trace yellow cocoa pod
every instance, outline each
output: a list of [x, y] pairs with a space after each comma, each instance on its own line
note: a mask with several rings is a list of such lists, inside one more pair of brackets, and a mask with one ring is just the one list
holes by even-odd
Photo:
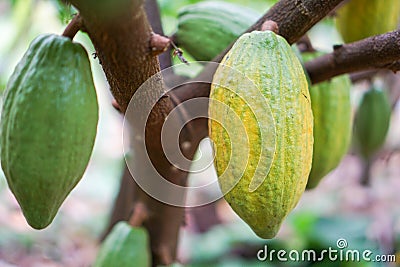
[[232, 208], [253, 230], [261, 238], [273, 238], [278, 232], [282, 222], [296, 205], [305, 189], [311, 168], [313, 145], [313, 119], [307, 81], [301, 64], [285, 39], [270, 31], [261, 32], [255, 31], [241, 36], [224, 58], [214, 76], [210, 94], [209, 119], [210, 136], [214, 144], [215, 153], [215, 164], [220, 186], [226, 200]]
[[363, 39], [371, 36], [385, 33], [396, 29], [400, 18], [400, 0], [351, 0], [338, 10], [336, 22], [338, 30], [342, 36], [343, 40], [347, 43]]

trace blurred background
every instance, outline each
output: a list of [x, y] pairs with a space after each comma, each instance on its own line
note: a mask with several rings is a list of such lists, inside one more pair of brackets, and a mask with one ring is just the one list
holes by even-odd
[[[223, 200], [200, 208], [188, 209], [186, 224], [181, 230], [179, 249], [179, 262], [185, 266], [396, 266], [396, 263], [362, 262], [260, 262], [254, 255], [267, 244], [269, 249], [299, 250], [312, 249], [319, 251], [328, 247], [337, 248], [337, 239], [345, 238], [349, 249], [370, 250], [375, 254], [396, 254], [400, 261], [400, 193], [400, 153], [400, 116], [399, 108], [394, 99], [390, 128], [385, 143], [369, 166], [370, 186], [361, 186], [360, 181], [365, 172], [365, 163], [352, 148], [337, 168], [321, 181], [318, 187], [305, 193], [297, 207], [285, 221], [276, 239], [266, 241], [256, 237], [249, 227], [238, 218]], [[4, 175], [0, 174], [0, 266], [44, 267], [69, 266], [90, 266], [96, 256], [99, 238], [106, 227], [112, 204], [117, 192], [124, 165], [122, 135], [122, 117], [111, 105], [112, 98], [98, 60], [91, 56], [92, 66], [100, 107], [100, 118], [96, 142], [90, 164], [82, 180], [63, 204], [53, 223], [45, 230], [37, 231], [28, 226], [15, 199], [8, 188]], [[56, 1], [42, 0], [0, 0], [0, 90], [4, 91], [8, 78], [33, 38], [42, 33], [61, 33], [75, 12], [72, 8], [66, 8]], [[314, 47], [322, 51], [331, 52], [333, 44], [342, 43], [332, 18], [327, 18], [308, 33]], [[159, 0], [165, 34], [172, 35], [176, 30], [178, 11], [181, 7], [201, 1], [189, 0]], [[216, 179], [215, 170], [211, 167], [201, 173], [190, 175], [190, 184], [205, 183]], [[262, 12], [266, 11], [275, 1], [256, 0], [243, 1], [227, 1], [234, 2]], [[369, 87], [368, 83], [360, 82], [353, 86], [351, 94], [353, 109], [357, 108], [362, 95]], [[213, 158], [208, 140], [201, 143], [200, 161], [210, 162]], [[86, 34], [79, 33], [74, 40], [83, 43], [89, 54], [94, 54], [94, 49]], [[389, 74], [382, 76], [392, 81], [388, 91], [392, 92], [397, 90], [399, 75]], [[201, 69], [200, 65], [192, 64], [184, 71], [186, 75], [194, 75]], [[215, 194], [218, 192], [201, 192], [205, 194]], [[191, 61], [190, 55], [184, 54]]]

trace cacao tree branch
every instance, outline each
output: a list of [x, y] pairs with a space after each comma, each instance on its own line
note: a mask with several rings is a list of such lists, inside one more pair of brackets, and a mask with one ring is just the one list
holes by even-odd
[[[140, 86], [150, 77], [159, 72], [160, 68], [157, 57], [151, 50], [151, 44], [152, 30], [148, 22], [143, 6], [143, 1], [131, 0], [103, 1], [99, 4], [94, 1], [86, 1], [70, 0], [73, 5], [79, 10], [87, 32], [95, 48], [117, 103], [115, 105], [124, 113], [132, 96]], [[133, 218], [131, 223], [135, 225], [142, 224], [149, 231], [153, 262], [154, 266], [171, 264], [175, 259], [179, 228], [183, 221], [184, 209], [162, 203], [150, 196], [139, 187], [132, 178], [127, 168], [120, 188], [124, 193], [118, 196], [112, 218], [112, 224], [121, 219]], [[171, 97], [163, 97], [154, 105], [145, 128], [145, 136], [136, 135], [134, 138], [130, 138], [134, 148], [133, 168], [138, 170], [139, 175], [152, 180], [152, 176], [147, 173], [154, 173], [154, 169], [168, 181], [181, 186], [186, 186], [187, 172], [173, 168], [163, 153], [161, 142], [161, 129], [166, 118], [174, 106]], [[159, 79], [143, 99], [144, 103], [151, 102], [154, 92], [161, 90], [163, 85]], [[196, 150], [196, 146], [190, 146], [183, 152], [188, 159], [192, 159]], [[182, 142], [191, 138], [183, 131], [180, 136]], [[141, 164], [150, 158], [152, 165], [148, 166]], [[139, 140], [144, 138], [146, 147], [143, 149]], [[142, 129], [137, 129], [132, 124], [133, 132], [140, 133]], [[186, 170], [190, 166], [183, 166]], [[125, 184], [131, 188], [124, 188]]]
[[[143, 1], [135, 0], [99, 1], [85, 0], [87, 1], [70, 0], [80, 12], [87, 32], [95, 48], [110, 86], [112, 92], [122, 112], [126, 111], [129, 102], [136, 91], [147, 79], [160, 71], [158, 58], [151, 53], [150, 44], [152, 33], [143, 5]], [[153, 261], [153, 265], [167, 265], [172, 263], [176, 256], [176, 247], [179, 229], [183, 219], [183, 209], [173, 207], [155, 200], [135, 184], [133, 191], [132, 208], [136, 207], [136, 203], [142, 203], [147, 214], [143, 220], [143, 225], [149, 232]], [[153, 173], [152, 167], [167, 180], [178, 185], [185, 186], [187, 173], [181, 172], [174, 172], [163, 152], [161, 141], [161, 129], [166, 117], [173, 107], [173, 103], [169, 97], [164, 97], [158, 101], [151, 111], [149, 118], [150, 122], [145, 125], [145, 136], [136, 136], [132, 141], [134, 149], [134, 158], [133, 162], [134, 168], [138, 170], [140, 175], [150, 180], [154, 177], [147, 177], [148, 172]], [[143, 103], [152, 102], [152, 98], [155, 92], [162, 90], [163, 82], [157, 79], [143, 98]], [[151, 166], [143, 166], [142, 162], [146, 162], [149, 157], [152, 162]], [[135, 129], [136, 125], [132, 125], [133, 131], [141, 133], [142, 129]], [[145, 140], [145, 149], [141, 147], [140, 139]], [[194, 151], [186, 155], [190, 158], [190, 154], [194, 156]], [[134, 208], [132, 218], [136, 217]]]
[[[126, 221], [128, 220], [133, 210], [132, 208], [134, 204], [134, 198], [133, 194], [137, 185], [134, 182], [134, 180], [127, 166], [125, 164], [124, 170], [120, 184], [119, 190], [112, 209], [111, 210], [111, 214], [108, 225], [101, 237], [101, 241], [106, 237], [116, 223], [123, 220]], [[152, 28], [154, 32], [162, 35], [164, 34], [159, 10], [158, 5], [156, 0], [146, 0], [145, 3], [145, 10]], [[163, 53], [159, 55], [160, 66], [162, 70], [172, 66], [172, 61], [169, 53]], [[120, 110], [119, 106], [114, 99], [113, 105], [119, 112]]]
[[[108, 225], [105, 230], [101, 237], [101, 242], [106, 237], [116, 223], [120, 221], [127, 221], [130, 217], [133, 211], [134, 201], [134, 192], [136, 189], [136, 185], [132, 176], [128, 168], [125, 163], [123, 174], [121, 178], [120, 185], [117, 196], [114, 202], [113, 206], [111, 210], [111, 215], [109, 220]], [[159, 10], [158, 5], [156, 0], [145, 0], [145, 10], [149, 21], [152, 28], [154, 32], [162, 35], [164, 34]], [[172, 66], [172, 62], [171, 58], [168, 53], [163, 53], [159, 55], [160, 66], [162, 69]], [[121, 113], [120, 107], [114, 98], [113, 102], [113, 106]]]
[[321, 82], [342, 74], [358, 71], [372, 69], [388, 69], [395, 72], [400, 70], [400, 31], [396, 30], [388, 33], [367, 38], [353, 43], [338, 46], [337, 45], [332, 53], [323, 56], [306, 63], [305, 66], [313, 83]]
[[247, 31], [259, 30], [263, 22], [267, 20], [275, 21], [279, 27], [279, 34], [285, 38], [291, 45], [298, 40], [313, 26], [318, 22], [329, 14], [334, 8], [340, 4], [343, 0], [323, 0], [319, 1], [311, 0], [282, 0], [277, 3], [254, 25]]
[[102, 1], [100, 2], [92, 0], [83, 1], [77, 0], [70, 1], [79, 11], [87, 32], [95, 48], [100, 61], [104, 70], [112, 92], [122, 111], [124, 113], [132, 96], [139, 86], [145, 82], [148, 78], [160, 71], [157, 57], [150, 53], [149, 43], [152, 32], [145, 13], [142, 0], [132, 0]]

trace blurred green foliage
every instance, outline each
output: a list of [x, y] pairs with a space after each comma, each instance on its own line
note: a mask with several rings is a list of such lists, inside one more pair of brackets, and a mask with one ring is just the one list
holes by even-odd
[[65, 1], [61, 0], [51, 0], [55, 5], [58, 11], [58, 16], [60, 20], [62, 23], [66, 24], [72, 19], [73, 15], [77, 13], [77, 10], [71, 5], [65, 3]]

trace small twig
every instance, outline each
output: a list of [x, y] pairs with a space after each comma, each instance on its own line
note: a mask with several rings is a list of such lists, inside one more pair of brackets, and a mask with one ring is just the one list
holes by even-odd
[[79, 13], [75, 15], [65, 29], [62, 35], [63, 36], [70, 38], [72, 40], [78, 32], [79, 30], [83, 30], [83, 21]]
[[153, 32], [151, 36], [149, 47], [150, 45], [150, 49], [153, 56], [156, 56], [163, 53], [167, 51], [171, 45], [174, 49], [173, 56], [178, 56], [181, 62], [182, 62], [189, 65], [188, 61], [184, 58], [183, 53], [183, 51], [178, 47], [176, 45], [170, 37], [160, 35]]
[[132, 215], [129, 220], [129, 224], [134, 227], [139, 227], [143, 225], [143, 224], [148, 218], [149, 217], [148, 210], [145, 205], [144, 203], [139, 202], [134, 205]]
[[185, 59], [183, 55], [183, 51], [175, 45], [175, 44], [171, 39], [171, 45], [174, 49], [173, 56], [177, 56], [180, 60], [182, 62], [188, 65], [189, 65], [189, 62]]

